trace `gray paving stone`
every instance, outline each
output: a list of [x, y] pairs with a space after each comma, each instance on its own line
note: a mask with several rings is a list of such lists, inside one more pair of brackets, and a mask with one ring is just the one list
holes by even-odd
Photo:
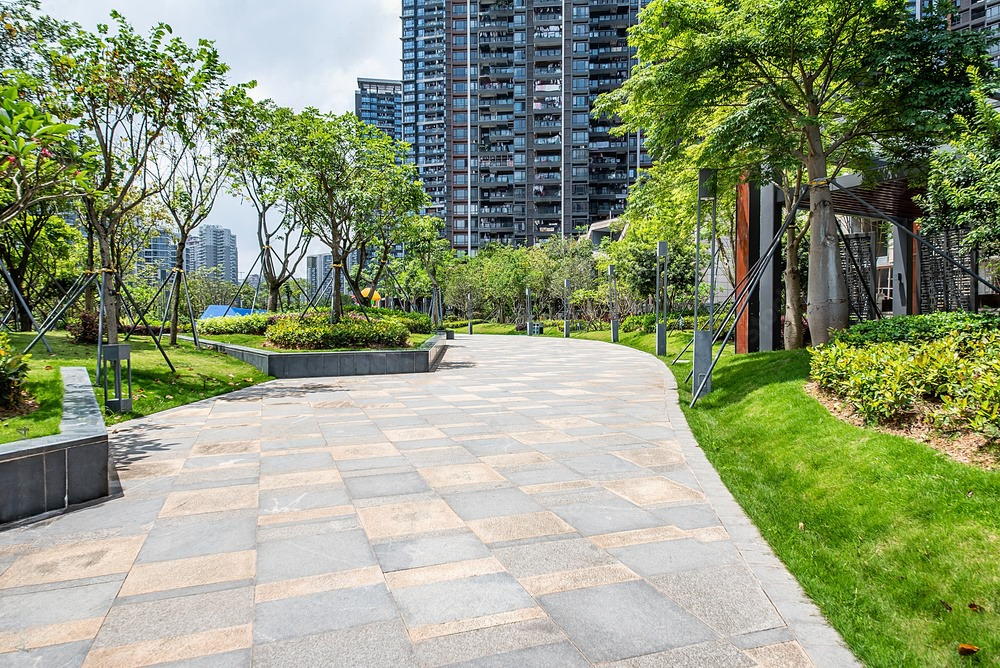
[[156, 664], [158, 668], [238, 668], [251, 665], [252, 659], [252, 651], [247, 649], [213, 654], [183, 661]]
[[490, 555], [489, 549], [471, 532], [465, 531], [459, 533], [443, 534], [407, 539], [397, 539], [390, 542], [374, 544], [373, 548], [383, 571], [390, 572], [446, 563], [484, 558]]
[[607, 668], [737, 668], [750, 668], [759, 665], [726, 641], [713, 641], [633, 658], [604, 665]]
[[461, 663], [453, 664], [453, 668], [507, 668], [512, 666], [535, 667], [540, 668], [544, 667], [557, 666], [561, 668], [587, 668], [591, 665], [571, 643], [564, 642], [556, 644], [542, 645], [501, 654], [497, 654]]
[[444, 497], [453, 510], [464, 520], [474, 520], [501, 516], [545, 511], [543, 507], [533, 500], [531, 496], [516, 488], [495, 489], [451, 494]]
[[679, 539], [617, 548], [611, 548], [609, 552], [638, 574], [647, 577], [651, 577], [688, 570], [735, 563], [740, 560], [738, 553], [733, 545], [727, 541], [703, 543], [694, 539]]
[[13, 594], [6, 592], [0, 598], [0, 632], [12, 632], [27, 627], [42, 626], [72, 621], [104, 616], [110, 608], [121, 586], [120, 580], [111, 582], [81, 586], [65, 586], [45, 591], [37, 591], [33, 593]]
[[259, 545], [257, 552], [257, 582], [274, 582], [376, 565], [375, 558], [364, 531], [354, 530], [295, 537], [269, 541]]
[[410, 472], [380, 475], [370, 475], [345, 478], [344, 483], [353, 498], [358, 499], [414, 494], [431, 490], [425, 480], [415, 471]]
[[314, 487], [298, 488], [290, 488], [275, 490], [264, 490], [259, 493], [259, 511], [262, 515], [338, 506], [350, 503], [350, 498], [345, 490], [328, 486], [318, 489]]
[[572, 503], [551, 506], [551, 510], [583, 535], [587, 536], [662, 526], [661, 520], [645, 510], [609, 492], [608, 497], [602, 500], [596, 500], [591, 497], [584, 502]]
[[535, 606], [534, 599], [524, 591], [514, 578], [506, 572], [395, 590], [393, 594], [405, 623], [410, 627], [442, 623], [500, 613]]
[[539, 601], [543, 608], [592, 662], [615, 661], [716, 639], [717, 635], [701, 622], [645, 582], [637, 581], [558, 593], [541, 597]]
[[615, 559], [606, 552], [598, 548], [589, 540], [582, 538], [564, 538], [547, 541], [525, 544], [509, 547], [494, 549], [494, 555], [513, 576], [520, 578], [618, 563]]
[[74, 668], [78, 666], [82, 666], [91, 647], [91, 640], [49, 646], [30, 650], [21, 650], [0, 655], [0, 666], [7, 668]]
[[663, 508], [651, 509], [652, 513], [669, 524], [687, 530], [720, 525], [718, 516], [713, 508], [707, 504], [693, 504], [691, 505], [675, 506]]
[[509, 436], [497, 436], [497, 437], [481, 439], [456, 439], [460, 444], [473, 454], [479, 457], [532, 451], [532, 448]]
[[404, 456], [390, 456], [384, 457], [350, 460], [339, 462], [337, 466], [341, 473], [362, 472], [366, 474], [375, 473], [390, 473], [397, 472], [398, 468], [408, 470], [413, 468], [411, 464]]
[[578, 473], [560, 464], [554, 464], [514, 470], [502, 470], [501, 474], [516, 485], [521, 486], [549, 483], [581, 480], [585, 478]]
[[249, 550], [255, 548], [257, 528], [257, 513], [252, 510], [208, 513], [187, 516], [160, 518], [144, 542], [137, 558], [137, 564], [178, 559], [227, 552]]
[[436, 668], [450, 664], [542, 645], [558, 643], [566, 641], [566, 635], [549, 618], [534, 620], [485, 628], [441, 637], [421, 642], [415, 646], [415, 653], [422, 666]]
[[260, 461], [260, 471], [262, 475], [271, 474], [279, 474], [306, 471], [329, 469], [335, 468], [332, 456], [329, 452], [313, 452], [307, 453], [263, 457]]
[[708, 624], [719, 633], [726, 636], [750, 633], [785, 626], [783, 621], [751, 572], [742, 562], [720, 566], [694, 569], [651, 579], [652, 584]]
[[404, 456], [411, 465], [418, 468], [434, 466], [473, 463], [477, 463], [479, 459], [463, 448], [455, 446], [451, 447], [434, 448], [421, 451], [407, 451]]
[[308, 666], [332, 666], [384, 668], [404, 668], [417, 665], [406, 629], [397, 618], [347, 629], [315, 634], [283, 641], [256, 645], [253, 655], [253, 665], [261, 667]]
[[741, 649], [750, 649], [767, 645], [791, 641], [796, 639], [795, 635], [785, 626], [741, 635], [730, 636], [729, 640], [733, 645]]
[[344, 589], [260, 603], [255, 606], [253, 631], [255, 644], [261, 644], [313, 635], [319, 633], [356, 627], [377, 622], [398, 619], [398, 613], [391, 597], [384, 584]]

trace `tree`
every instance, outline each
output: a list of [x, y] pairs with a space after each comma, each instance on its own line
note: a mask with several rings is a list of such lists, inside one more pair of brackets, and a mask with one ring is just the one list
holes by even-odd
[[115, 275], [122, 269], [114, 263], [113, 248], [122, 230], [122, 223], [165, 186], [153, 177], [149, 164], [167, 131], [181, 130], [187, 121], [204, 108], [204, 102], [222, 90], [227, 67], [220, 61], [212, 43], [202, 40], [194, 47], [171, 35], [170, 27], [162, 23], [152, 28], [148, 37], [141, 36], [118, 12], [111, 12], [118, 30], [112, 35], [109, 26], [101, 23], [93, 34], [77, 26], [59, 41], [58, 50], [49, 51], [48, 60], [54, 100], [66, 102], [66, 118], [75, 118], [87, 133], [96, 155], [94, 190], [82, 199], [88, 231], [97, 238], [102, 263], [108, 342], [118, 341], [118, 301]]
[[648, 145], [662, 162], [677, 158], [701, 144], [701, 166], [733, 168], [737, 173], [768, 168], [794, 171], [798, 165], [804, 170], [810, 195], [808, 313], [814, 343], [826, 342], [830, 330], [846, 326], [848, 313], [845, 282], [839, 259], [838, 236], [829, 181], [847, 166], [869, 166], [875, 159], [896, 160], [901, 156], [918, 157], [948, 133], [951, 116], [970, 107], [968, 65], [989, 69], [983, 35], [972, 31], [949, 31], [943, 14], [919, 21], [909, 18], [904, 1], [834, 0], [706, 0], [651, 0], [630, 38], [640, 62], [624, 86], [599, 98], [598, 110], [621, 115], [627, 129], [645, 128]]
[[453, 258], [454, 254], [448, 241], [441, 236], [444, 229], [444, 220], [431, 216], [410, 216], [406, 221], [406, 226], [403, 237], [407, 255], [422, 266], [432, 286], [436, 299], [432, 299], [431, 313], [432, 323], [436, 328], [440, 326], [439, 308], [441, 297], [440, 274]]
[[362, 240], [370, 239], [371, 230], [368, 226], [380, 200], [369, 184], [376, 183], [384, 171], [392, 168], [405, 157], [405, 145], [392, 139], [376, 128], [360, 121], [354, 114], [332, 115], [309, 108], [296, 116], [293, 133], [295, 150], [291, 156], [297, 166], [302, 189], [297, 205], [303, 206], [309, 232], [324, 242], [330, 249], [334, 271], [331, 319], [336, 323], [342, 316], [341, 294], [346, 260]]
[[243, 89], [233, 89], [227, 97], [227, 121], [223, 149], [228, 160], [230, 182], [235, 192], [251, 203], [257, 214], [257, 235], [262, 257], [262, 276], [268, 287], [267, 310], [277, 311], [281, 287], [293, 278], [296, 270], [307, 252], [311, 238], [305, 218], [307, 211], [305, 203], [308, 185], [297, 180], [300, 176], [292, 156], [296, 149], [292, 134], [296, 114], [291, 109], [277, 106], [272, 100], [253, 102]]
[[957, 118], [960, 129], [959, 135], [951, 145], [937, 150], [931, 157], [926, 194], [918, 200], [926, 214], [919, 222], [923, 231], [932, 232], [944, 229], [967, 227], [970, 231], [963, 241], [967, 246], [978, 249], [985, 255], [994, 256], [1000, 252], [1000, 113], [993, 107], [984, 83], [978, 80], [974, 95], [976, 106], [973, 115]]

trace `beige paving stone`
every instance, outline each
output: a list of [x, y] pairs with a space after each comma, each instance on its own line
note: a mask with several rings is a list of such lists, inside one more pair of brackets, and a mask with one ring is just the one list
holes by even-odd
[[444, 500], [435, 500], [415, 501], [358, 509], [359, 518], [370, 540], [377, 540], [420, 533], [460, 528], [465, 525]]
[[17, 631], [0, 633], [0, 664], [5, 664], [4, 653], [35, 649], [48, 646], [93, 639], [99, 631], [104, 621], [103, 617], [92, 618], [50, 625], [32, 627]]
[[528, 445], [563, 442], [576, 440], [563, 432], [555, 430], [549, 430], [547, 431], [517, 432], [510, 433], [510, 436], [520, 442]]
[[587, 480], [577, 480], [573, 481], [568, 481], [549, 483], [545, 483], [521, 487], [521, 490], [529, 494], [539, 494], [558, 491], [565, 491], [588, 488], [594, 486], [594, 482]]
[[120, 591], [119, 596], [127, 596], [254, 578], [255, 574], [256, 550], [224, 553], [137, 565], [133, 566]]
[[633, 503], [640, 506], [657, 505], [671, 502], [705, 500], [704, 495], [690, 488], [663, 477], [625, 479], [603, 483], [605, 488]]
[[383, 429], [382, 431], [386, 438], [393, 442], [401, 442], [417, 440], [442, 439], [448, 439], [447, 435], [439, 429], [432, 427], [418, 427], [420, 428], [398, 429]]
[[261, 448], [261, 444], [259, 440], [249, 440], [251, 441], [228, 442], [196, 444], [191, 451], [191, 457], [208, 456], [226, 454], [243, 454], [260, 452]]
[[538, 464], [552, 462], [550, 458], [538, 452], [523, 452], [521, 453], [515, 453], [496, 455], [492, 455], [480, 457], [480, 461], [494, 468], [509, 468], [526, 465]]
[[168, 495], [160, 513], [160, 517], [169, 517], [252, 508], [256, 508], [258, 504], [258, 493], [257, 486], [251, 485], [236, 486], [187, 491], [172, 492]]
[[332, 468], [314, 471], [304, 471], [279, 474], [273, 474], [261, 475], [259, 486], [261, 490], [281, 489], [291, 487], [301, 487], [317, 485], [329, 485], [340, 484], [342, 480], [340, 473]]
[[471, 521], [467, 523], [470, 529], [485, 543], [491, 543], [575, 532], [573, 528], [553, 513], [547, 511], [497, 517]]
[[185, 661], [207, 656], [248, 648], [252, 646], [252, 624], [220, 629], [188, 635], [164, 638], [115, 647], [95, 648], [90, 651], [84, 664], [84, 668], [129, 668], [169, 662]]
[[532, 607], [446, 623], [413, 627], [408, 630], [411, 641], [419, 642], [439, 637], [535, 619], [539, 619], [546, 616], [543, 610], [538, 607]]
[[713, 526], [689, 530], [688, 532], [690, 536], [702, 542], [711, 542], [729, 540], [730, 536], [725, 528], [721, 526]]
[[797, 641], [773, 644], [747, 650], [744, 650], [746, 654], [757, 663], [760, 668], [814, 668], [814, 664], [807, 656]]
[[128, 572], [134, 561], [145, 539], [144, 535], [65, 544], [25, 555], [17, 559], [0, 577], [0, 589], [43, 584], [89, 578]]
[[399, 454], [399, 450], [391, 443], [379, 443], [334, 447], [329, 449], [335, 461], [346, 461], [373, 458], [395, 456]]
[[589, 539], [599, 547], [607, 549], [678, 539], [689, 537], [688, 532], [673, 526], [663, 526], [651, 528], [626, 531], [593, 536]]
[[258, 584], [255, 589], [255, 603], [291, 598], [340, 589], [346, 589], [376, 584], [383, 582], [383, 575], [379, 566], [373, 566], [356, 569], [269, 583]]
[[356, 511], [353, 505], [349, 505], [336, 506], [268, 514], [259, 516], [257, 522], [259, 526], [263, 526], [336, 517], [352, 514]]
[[117, 472], [120, 480], [134, 480], [175, 476], [179, 474], [185, 463], [185, 459], [170, 459], [168, 460], [147, 460], [132, 462], [117, 466]]
[[537, 419], [538, 422], [555, 430], [578, 428], [595, 427], [602, 426], [597, 423], [585, 418], [575, 417], [560, 417], [558, 418], [551, 418]]
[[485, 464], [460, 464], [421, 468], [416, 470], [427, 480], [428, 484], [435, 488], [441, 488], [506, 481], [504, 477]]
[[619, 451], [615, 451], [610, 453], [620, 458], [643, 467], [666, 467], [681, 466], [686, 463], [683, 455], [678, 451], [658, 447], [633, 450]]
[[618, 583], [640, 579], [639, 576], [622, 564], [611, 564], [575, 570], [521, 578], [519, 582], [526, 591], [533, 596], [541, 596], [559, 592]]
[[433, 584], [441, 582], [503, 572], [506, 570], [501, 563], [493, 557], [435, 565], [387, 573], [384, 577], [389, 588], [394, 590], [417, 586]]

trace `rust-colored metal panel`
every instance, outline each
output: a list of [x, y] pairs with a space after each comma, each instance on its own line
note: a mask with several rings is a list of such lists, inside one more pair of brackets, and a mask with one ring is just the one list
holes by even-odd
[[[735, 284], [739, 286], [748, 273], [751, 265], [750, 254], [750, 184], [744, 179], [737, 185], [735, 262]], [[750, 313], [746, 309], [737, 322], [735, 345], [737, 354], [749, 352], [749, 329]]]

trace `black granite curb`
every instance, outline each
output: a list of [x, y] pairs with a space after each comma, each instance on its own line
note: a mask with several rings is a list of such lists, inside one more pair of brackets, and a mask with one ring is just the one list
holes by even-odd
[[108, 436], [87, 370], [82, 367], [62, 367], [61, 372], [64, 389], [63, 412], [59, 434], [17, 441], [0, 445], [0, 525], [58, 511], [107, 496], [109, 492]]
[[[445, 336], [433, 336], [417, 349], [407, 350], [320, 352], [274, 352], [208, 340], [201, 337], [200, 342], [202, 346], [223, 353], [252, 365], [265, 374], [280, 379], [398, 374], [403, 373], [425, 373], [433, 371], [443, 358], [447, 346]], [[179, 337], [184, 340], [193, 341], [191, 337]]]

